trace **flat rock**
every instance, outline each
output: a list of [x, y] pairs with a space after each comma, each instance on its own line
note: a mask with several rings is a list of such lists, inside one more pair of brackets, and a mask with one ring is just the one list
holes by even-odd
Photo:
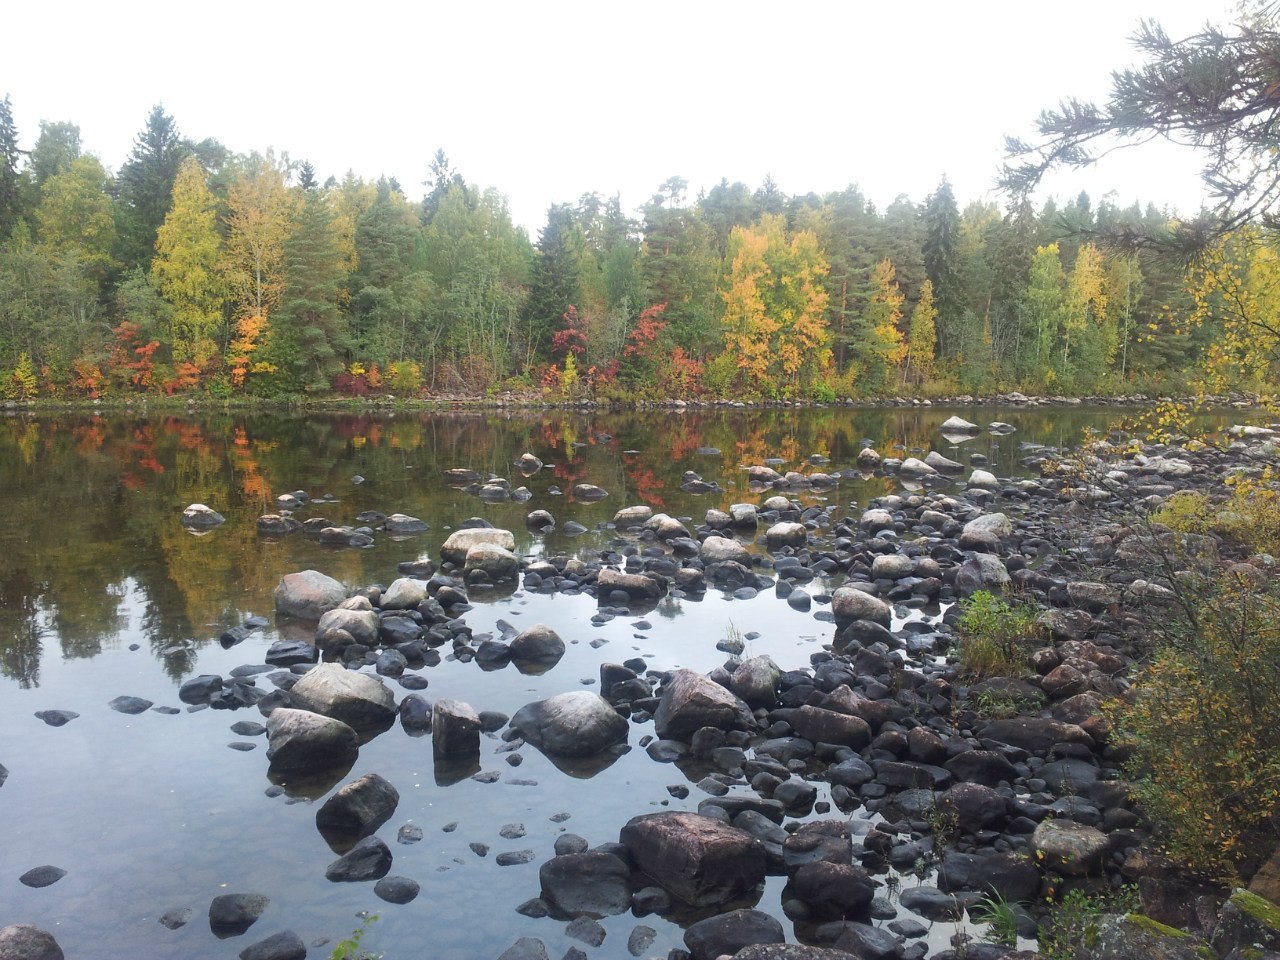
[[360, 882], [379, 879], [388, 874], [392, 861], [392, 855], [386, 844], [377, 836], [367, 836], [362, 839], [344, 855], [330, 864], [325, 873], [326, 879], [335, 882]]
[[291, 689], [291, 696], [298, 705], [322, 715], [339, 720], [357, 729], [389, 725], [397, 716], [397, 709], [392, 691], [378, 678], [346, 668], [337, 663], [322, 663], [305, 674]]
[[19, 880], [23, 885], [33, 888], [41, 888], [49, 886], [56, 882], [66, 875], [67, 870], [51, 865], [44, 865], [29, 869], [20, 876]]
[[587, 690], [560, 694], [525, 705], [511, 718], [510, 725], [529, 743], [548, 754], [567, 757], [584, 757], [593, 756], [627, 739], [629, 724], [605, 699]]

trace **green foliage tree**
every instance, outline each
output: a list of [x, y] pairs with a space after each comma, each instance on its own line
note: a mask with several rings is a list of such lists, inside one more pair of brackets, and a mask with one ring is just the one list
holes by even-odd
[[32, 189], [32, 205], [38, 203], [41, 189], [47, 180], [54, 176], [68, 172], [74, 162], [82, 153], [80, 127], [68, 122], [51, 122], [41, 120], [40, 133], [29, 155], [25, 172]]
[[117, 238], [113, 203], [109, 195], [110, 183], [107, 172], [95, 157], [86, 155], [76, 158], [65, 172], [50, 177], [43, 185], [41, 202], [36, 214], [40, 242], [55, 254], [73, 253], [101, 280], [114, 265], [113, 252]]
[[10, 236], [22, 213], [21, 176], [19, 169], [20, 150], [18, 144], [18, 132], [13, 118], [10, 97], [7, 93], [0, 103], [0, 242]]
[[524, 308], [524, 324], [526, 329], [528, 362], [548, 359], [552, 335], [568, 308], [576, 305], [579, 295], [578, 229], [571, 206], [559, 203], [548, 210], [547, 223], [540, 234], [531, 276], [529, 296]]
[[904, 369], [904, 378], [908, 376], [917, 381], [928, 378], [934, 361], [937, 341], [936, 312], [933, 301], [932, 281], [926, 280], [922, 288], [920, 297], [912, 311], [908, 330], [906, 363]]

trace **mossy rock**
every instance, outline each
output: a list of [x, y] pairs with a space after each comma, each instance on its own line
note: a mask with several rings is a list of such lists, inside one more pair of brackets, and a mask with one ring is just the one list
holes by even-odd
[[1258, 948], [1266, 950], [1280, 950], [1280, 907], [1268, 900], [1244, 889], [1236, 889], [1221, 909], [1213, 935], [1212, 942], [1216, 951], [1224, 956], [1237, 948]]
[[1141, 914], [1131, 913], [1125, 915], [1102, 918], [1098, 923], [1096, 936], [1077, 947], [1073, 960], [1210, 960], [1215, 956], [1209, 945], [1200, 938], [1161, 923]]

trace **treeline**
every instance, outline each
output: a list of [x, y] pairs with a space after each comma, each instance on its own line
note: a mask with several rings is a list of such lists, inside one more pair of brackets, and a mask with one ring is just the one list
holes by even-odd
[[0, 102], [0, 390], [9, 397], [92, 397], [143, 392], [277, 397], [307, 393], [462, 392], [541, 388], [565, 396], [627, 392], [637, 396], [706, 394], [820, 399], [890, 392], [983, 392], [1001, 389], [1085, 393], [1175, 389], [1210, 372], [1228, 386], [1260, 387], [1272, 376], [1274, 338], [1257, 335], [1280, 311], [1280, 273], [1271, 239], [1257, 230], [1234, 235], [1192, 268], [1163, 257], [1088, 242], [1089, 236], [1156, 233], [1170, 221], [1165, 211], [1093, 202], [1084, 194], [1065, 208], [973, 202], [961, 209], [945, 177], [922, 204], [901, 197], [880, 211], [854, 187], [824, 195], [786, 195], [770, 179], [757, 189], [725, 181], [693, 199], [678, 176], [663, 183], [635, 220], [615, 198], [591, 194], [551, 207], [536, 244], [511, 219], [503, 195], [469, 184], [440, 151], [428, 167], [423, 200], [414, 202], [394, 179], [321, 178], [310, 164], [267, 153], [236, 154], [215, 140], [189, 141], [159, 105], [151, 111], [128, 159], [114, 174], [84, 148], [73, 123], [42, 121], [32, 150], [23, 153], [8, 97]]

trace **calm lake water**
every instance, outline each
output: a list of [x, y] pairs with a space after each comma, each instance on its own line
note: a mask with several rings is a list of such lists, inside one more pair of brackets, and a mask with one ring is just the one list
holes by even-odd
[[[1020, 476], [1024, 444], [1069, 445], [1118, 419], [1109, 408], [920, 410], [692, 411], [582, 417], [563, 413], [366, 416], [8, 417], [0, 422], [0, 762], [10, 773], [0, 789], [0, 924], [28, 921], [52, 931], [69, 958], [226, 958], [278, 930], [294, 929], [308, 944], [349, 934], [363, 910], [379, 914], [364, 943], [390, 957], [495, 958], [519, 936], [540, 937], [555, 958], [574, 945], [560, 921], [521, 917], [514, 907], [539, 894], [538, 869], [563, 831], [604, 843], [633, 815], [664, 809], [695, 809], [703, 795], [676, 766], [654, 763], [638, 745], [653, 724], [632, 724], [629, 754], [589, 780], [568, 776], [529, 746], [519, 767], [509, 766], [496, 738], [482, 741], [481, 769], [501, 773], [496, 782], [437, 783], [429, 738], [411, 738], [397, 725], [364, 746], [347, 780], [375, 771], [393, 782], [402, 797], [394, 818], [379, 831], [396, 857], [390, 872], [420, 882], [420, 897], [404, 907], [381, 902], [370, 884], [330, 884], [323, 873], [335, 856], [315, 828], [316, 803], [269, 796], [264, 737], [248, 753], [228, 748], [236, 720], [261, 721], [258, 710], [187, 712], [176, 695], [184, 678], [258, 663], [281, 633], [274, 625], [225, 650], [216, 637], [251, 614], [273, 617], [272, 592], [282, 574], [314, 567], [354, 588], [395, 579], [397, 562], [437, 555], [451, 527], [474, 515], [513, 531], [521, 555], [592, 555], [609, 546], [615, 531], [599, 529], [620, 507], [642, 503], [700, 524], [707, 509], [766, 498], [748, 491], [741, 467], [779, 457], [791, 469], [849, 470], [864, 438], [887, 456], [934, 449], [958, 461], [980, 452], [999, 476]], [[832, 639], [833, 627], [763, 592], [748, 602], [711, 590], [699, 601], [668, 598], [653, 612], [593, 626], [594, 598], [476, 591], [467, 620], [477, 634], [545, 621], [569, 644], [564, 660], [542, 677], [451, 660], [424, 669], [427, 699], [450, 697], [509, 714], [533, 699], [598, 685], [599, 665], [643, 655], [654, 669], [711, 669], [727, 658], [715, 646], [733, 631], [753, 635], [746, 652], [771, 655], [783, 669], [802, 667]], [[351, 525], [362, 511], [402, 512], [427, 520], [430, 532], [400, 541], [379, 533], [372, 549], [329, 548], [298, 535], [274, 542], [257, 536], [255, 522], [280, 493], [300, 489], [337, 498], [299, 513]], [[228, 891], [263, 893], [271, 905], [247, 934], [221, 942], [206, 922], [210, 899]], [[533, 492], [530, 502], [488, 504], [442, 483], [441, 472], [454, 466], [498, 474]], [[645, 957], [682, 945], [680, 926], [655, 916], [604, 918], [608, 939], [591, 956], [625, 956], [627, 937], [638, 923], [658, 931]], [[897, 480], [857, 478], [803, 504], [837, 504], [837, 518], [899, 488]], [[953, 412], [980, 424], [1007, 420], [1018, 432], [951, 445], [937, 428]], [[191, 502], [207, 503], [228, 520], [206, 536], [192, 536], [178, 521]], [[44, 863], [65, 868], [65, 878], [40, 890], [18, 884], [18, 875]], [[126, 716], [107, 707], [120, 694], [181, 710]], [[595, 504], [553, 494], [583, 481], [600, 485], [610, 496]], [[530, 534], [523, 520], [532, 509], [548, 509], [559, 525], [547, 536]], [[724, 493], [687, 494], [679, 486], [687, 469], [721, 485]], [[778, 915], [783, 878], [771, 878], [758, 907]], [[157, 922], [165, 910], [191, 907], [192, 922], [174, 931]], [[76, 711], [79, 717], [56, 729], [33, 715], [48, 708]], [[511, 464], [527, 450], [547, 465], [526, 479]], [[426, 833], [416, 845], [395, 843], [396, 829], [410, 822]], [[531, 863], [502, 867], [497, 853], [533, 850]], [[955, 927], [941, 923], [931, 941], [941, 948]], [[671, 799], [667, 786], [688, 784], [688, 799]], [[570, 519], [589, 528], [576, 538], [563, 532]], [[811, 454], [831, 459], [819, 467], [803, 466]], [[499, 835], [519, 823], [525, 836]], [[815, 595], [837, 584], [808, 584]]]

